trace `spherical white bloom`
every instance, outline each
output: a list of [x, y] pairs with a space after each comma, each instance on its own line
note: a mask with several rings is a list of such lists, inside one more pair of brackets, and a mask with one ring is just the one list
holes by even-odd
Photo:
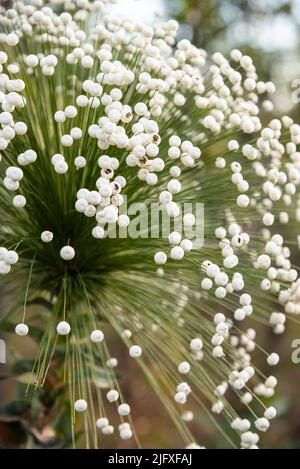
[[165, 264], [167, 261], [167, 255], [163, 252], [157, 252], [154, 257], [154, 260], [156, 264], [161, 265]]
[[183, 392], [177, 392], [174, 397], [175, 401], [180, 404], [185, 404], [187, 400], [186, 394]]
[[170, 252], [170, 255], [173, 260], [179, 261], [183, 259], [184, 255], [184, 249], [180, 246], [176, 246], [172, 248]]
[[[129, 357], [139, 358], [143, 371], [156, 360], [162, 378], [153, 375], [153, 384], [159, 395], [168, 381], [182, 425], [193, 420], [193, 411], [179, 412], [190, 394], [211, 396], [209, 410], [217, 415], [225, 409], [234, 415], [231, 388], [256, 417], [253, 427], [265, 432], [276, 415], [276, 408], [263, 406], [264, 399], [274, 397], [277, 380], [272, 375], [259, 381], [255, 377], [263, 377], [255, 363], [255, 350], [265, 350], [254, 325], [262, 310], [275, 336], [284, 332], [289, 316], [300, 314], [300, 283], [294, 248], [300, 241], [296, 225], [300, 220], [300, 125], [288, 116], [266, 119], [275, 106], [270, 97], [276, 89], [273, 83], [260, 81], [252, 58], [233, 48], [228, 58], [218, 51], [210, 56], [186, 39], [180, 40], [176, 36], [179, 25], [176, 21], [161, 19], [150, 26], [115, 14], [112, 0], [53, 0], [49, 2], [19, 0], [7, 8], [0, 8], [0, 158], [2, 173], [0, 196], [0, 276], [5, 276], [5, 307], [22, 304], [23, 322], [36, 318], [31, 312], [33, 298], [45, 299], [52, 312], [45, 315], [36, 310], [38, 324], [44, 325], [46, 333], [37, 362], [37, 385], [45, 381], [50, 357], [59, 373], [64, 361], [56, 358], [65, 346], [72, 403], [75, 396], [90, 397], [103, 380], [93, 375], [97, 367], [108, 371], [107, 402], [115, 402], [122, 422], [116, 428], [122, 441], [132, 438], [134, 430], [123, 418], [129, 415], [131, 407], [123, 402], [121, 384], [115, 368], [124, 364], [111, 354], [110, 341], [117, 334], [128, 347]], [[112, 435], [116, 429], [105, 415], [103, 405], [75, 398], [75, 412], [89, 411], [86, 440], [91, 442], [92, 418], [103, 435]], [[246, 449], [257, 448], [259, 437], [251, 428], [250, 420], [234, 416], [231, 425], [240, 438], [236, 445]], [[173, 380], [175, 373], [188, 375], [192, 366], [194, 378], [190, 384]], [[271, 353], [265, 357], [270, 366], [279, 364], [279, 355]], [[26, 324], [17, 324], [16, 334], [25, 335], [29, 332]], [[204, 220], [199, 220], [198, 204], [204, 204]], [[58, 336], [71, 334], [71, 327], [66, 318], [72, 323], [72, 339], [66, 341]], [[106, 336], [97, 328], [105, 322]], [[56, 327], [56, 339], [48, 334]], [[195, 442], [187, 448], [200, 447]]]
[[72, 146], [73, 142], [73, 139], [71, 135], [65, 134], [67, 135], [63, 135], [61, 139], [61, 144], [66, 147], [68, 147]]
[[257, 260], [258, 266], [263, 269], [267, 269], [269, 268], [271, 264], [271, 260], [269, 256], [264, 254], [262, 255], [260, 255]]
[[111, 403], [117, 401], [119, 397], [119, 394], [117, 390], [111, 390], [106, 394], [107, 400]]
[[17, 122], [14, 126], [14, 130], [17, 135], [25, 135], [27, 132], [27, 125], [23, 122]]
[[104, 229], [100, 226], [96, 226], [98, 227], [93, 228], [92, 232], [92, 236], [97, 239], [101, 239], [105, 237], [105, 233]]
[[109, 424], [109, 422], [107, 418], [103, 417], [102, 418], [98, 418], [96, 422], [96, 425], [98, 429], [103, 429], [103, 428], [108, 426]]
[[61, 321], [57, 326], [57, 333], [64, 336], [69, 334], [71, 330], [71, 328], [68, 322], [64, 321]]
[[90, 338], [93, 343], [101, 343], [104, 339], [104, 335], [102, 331], [100, 330], [95, 330], [91, 332]]
[[178, 365], [178, 369], [179, 373], [184, 374], [188, 374], [190, 371], [190, 364], [188, 362], [184, 361], [182, 362]]
[[84, 412], [86, 411], [88, 406], [86, 401], [84, 399], [80, 399], [76, 401], [75, 400], [74, 407], [75, 411], [78, 412]]
[[86, 160], [83, 156], [79, 156], [74, 159], [74, 163], [76, 167], [76, 168], [80, 169], [85, 167], [87, 163]]
[[21, 195], [18, 195], [13, 198], [13, 205], [17, 208], [21, 208], [25, 207], [26, 203], [26, 199], [25, 197]]
[[12, 250], [6, 251], [4, 259], [7, 264], [12, 265], [16, 264], [18, 262], [19, 258], [18, 254], [14, 251]]
[[22, 336], [26, 336], [28, 334], [29, 330], [28, 326], [25, 324], [21, 324], [23, 323], [19, 324], [15, 327], [15, 331], [17, 335]]
[[6, 171], [6, 177], [9, 178], [14, 181], [21, 181], [24, 175], [23, 171], [19, 168], [10, 166]]
[[185, 214], [183, 218], [183, 222], [184, 226], [188, 227], [192, 227], [195, 223], [196, 221], [195, 216], [192, 214]]
[[77, 111], [76, 107], [75, 107], [71, 105], [65, 108], [64, 112], [67, 118], [72, 118], [76, 117], [77, 113]]
[[279, 362], [280, 358], [278, 354], [276, 353], [272, 353], [268, 356], [267, 361], [267, 363], [271, 366], [276, 366]]
[[64, 161], [61, 160], [57, 162], [54, 167], [55, 171], [59, 174], [66, 174], [68, 171], [68, 164]]
[[138, 358], [142, 355], [142, 351], [141, 347], [137, 345], [134, 345], [130, 347], [129, 351], [129, 355], [133, 358]]
[[122, 428], [124, 429], [120, 430], [120, 435], [121, 439], [126, 440], [130, 439], [131, 438], [132, 438], [133, 433], [131, 429], [129, 428]]
[[128, 404], [124, 403], [118, 406], [118, 414], [122, 416], [126, 416], [130, 414], [130, 406]]
[[102, 428], [102, 433], [105, 435], [112, 435], [114, 432], [114, 426], [110, 425], [108, 425]]
[[52, 241], [54, 236], [52, 232], [48, 231], [43, 231], [41, 234], [41, 239], [44, 243], [48, 243]]
[[269, 420], [264, 417], [261, 418], [259, 418], [255, 421], [255, 425], [258, 430], [261, 431], [265, 432], [270, 426]]
[[181, 242], [181, 234], [178, 232], [173, 232], [171, 233], [170, 233], [168, 238], [170, 243], [170, 244], [177, 245]]
[[75, 249], [70, 246], [65, 246], [60, 250], [60, 254], [61, 258], [67, 261], [68, 261], [72, 260], [75, 256]]
[[193, 351], [198, 351], [202, 350], [203, 344], [202, 340], [200, 338], [196, 338], [191, 341], [190, 346]]
[[82, 130], [80, 128], [76, 127], [75, 127], [71, 129], [70, 133], [71, 137], [75, 140], [79, 140], [82, 136]]
[[276, 417], [277, 413], [276, 409], [272, 406], [270, 407], [268, 407], [264, 413], [264, 417], [268, 419], [269, 420], [274, 419]]

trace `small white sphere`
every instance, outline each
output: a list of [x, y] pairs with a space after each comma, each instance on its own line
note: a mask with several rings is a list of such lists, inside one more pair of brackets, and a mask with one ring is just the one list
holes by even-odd
[[229, 279], [226, 273], [222, 272], [218, 272], [215, 277], [214, 280], [217, 286], [226, 286], [229, 280]]
[[14, 130], [17, 135], [25, 135], [27, 131], [27, 125], [23, 122], [17, 122], [14, 126]]
[[119, 226], [122, 227], [127, 227], [129, 225], [130, 221], [129, 217], [127, 215], [123, 214], [118, 217], [118, 221], [117, 221]]
[[238, 308], [234, 313], [234, 318], [238, 321], [243, 321], [245, 319], [246, 315], [245, 311], [242, 308]]
[[140, 102], [135, 105], [134, 110], [137, 115], [142, 116], [146, 114], [147, 112], [147, 108], [146, 104]]
[[218, 157], [215, 162], [215, 166], [219, 169], [222, 169], [226, 167], [226, 160], [224, 158]]
[[169, 242], [169, 243], [173, 245], [177, 245], [180, 244], [181, 240], [181, 235], [180, 233], [175, 231], [175, 232], [170, 233], [169, 238], [168, 236]]
[[65, 161], [61, 160], [62, 161], [58, 161], [55, 165], [54, 168], [56, 172], [56, 173], [61, 174], [66, 174], [68, 171], [68, 165]]
[[74, 163], [76, 167], [76, 168], [80, 169], [85, 167], [87, 162], [86, 163], [86, 159], [82, 156], [79, 156], [74, 159]]
[[13, 198], [13, 205], [17, 208], [21, 208], [25, 207], [26, 203], [26, 199], [25, 197], [21, 195], [18, 195]]
[[71, 137], [75, 140], [77, 140], [81, 139], [82, 135], [82, 130], [79, 128], [77, 127], [75, 127], [71, 129], [70, 133]]
[[130, 406], [128, 404], [124, 403], [118, 406], [118, 414], [122, 416], [126, 416], [130, 414]]
[[129, 428], [122, 428], [124, 429], [120, 430], [120, 438], [124, 440], [128, 440], [128, 439], [132, 438], [132, 436], [133, 434], [131, 429]]
[[142, 351], [141, 347], [137, 345], [134, 345], [130, 347], [129, 351], [129, 355], [133, 358], [138, 358], [142, 355]]
[[112, 435], [114, 432], [114, 427], [112, 425], [108, 425], [102, 428], [102, 433], [105, 435]]
[[226, 320], [226, 318], [224, 314], [222, 313], [216, 313], [214, 317], [214, 323], [217, 325], [221, 323], [224, 323]]
[[190, 364], [188, 362], [184, 361], [182, 362], [178, 365], [178, 369], [179, 373], [184, 374], [188, 374], [190, 371]]
[[180, 245], [182, 249], [186, 252], [190, 252], [193, 248], [193, 244], [191, 240], [187, 239], [185, 239], [181, 241]]
[[57, 333], [64, 336], [69, 334], [71, 330], [71, 328], [68, 322], [64, 321], [61, 321], [57, 326]]
[[272, 406], [268, 407], [264, 413], [264, 417], [268, 419], [269, 420], [274, 419], [276, 417], [277, 413], [276, 408]]
[[172, 248], [170, 252], [170, 255], [172, 259], [178, 261], [183, 259], [184, 255], [184, 251], [182, 247], [180, 246], [176, 246]]
[[89, 101], [88, 97], [84, 95], [81, 95], [77, 96], [76, 100], [76, 104], [80, 107], [86, 107], [88, 105]]
[[12, 265], [16, 264], [18, 262], [19, 258], [18, 254], [14, 251], [12, 250], [8, 250], [5, 255], [5, 259], [4, 259], [7, 264]]
[[13, 46], [17, 45], [19, 41], [19, 37], [14, 33], [8, 33], [6, 37], [6, 42], [9, 46]]
[[255, 422], [255, 427], [260, 431], [265, 432], [270, 426], [269, 420], [264, 417], [260, 418], [258, 418]]
[[162, 265], [166, 263], [167, 261], [167, 256], [164, 252], [160, 251], [154, 255], [154, 260], [157, 265]]
[[185, 393], [181, 391], [175, 394], [174, 398], [177, 403], [182, 404], [182, 405], [186, 403], [187, 399], [187, 397]]
[[59, 123], [62, 123], [66, 121], [66, 116], [64, 112], [62, 111], [59, 111], [55, 112], [54, 116], [54, 120]]
[[74, 106], [70, 105], [66, 107], [64, 112], [66, 116], [66, 117], [71, 118], [72, 118], [76, 117], [77, 113], [77, 109]]
[[167, 190], [172, 194], [176, 194], [180, 192], [181, 190], [181, 183], [176, 179], [171, 179], [168, 184], [167, 186]]
[[267, 363], [271, 366], [276, 366], [279, 362], [280, 358], [278, 354], [277, 353], [273, 353], [269, 355], [267, 359]]
[[104, 335], [102, 331], [100, 330], [95, 330], [91, 332], [90, 338], [93, 343], [101, 343], [104, 339]]
[[107, 400], [111, 403], [117, 401], [119, 397], [119, 394], [117, 390], [111, 390], [106, 394]]
[[192, 411], [187, 411], [183, 412], [181, 416], [182, 420], [186, 422], [190, 422], [193, 421], [194, 417], [194, 415]]
[[7, 168], [6, 173], [6, 177], [11, 179], [14, 181], [21, 181], [24, 175], [24, 174], [21, 168], [11, 166]]
[[185, 227], [192, 227], [195, 223], [196, 220], [194, 215], [192, 214], [185, 214], [183, 218], [183, 223]]
[[15, 331], [17, 335], [22, 336], [26, 336], [28, 334], [29, 330], [28, 326], [26, 324], [20, 323], [15, 327]]
[[212, 288], [213, 283], [211, 279], [206, 277], [207, 278], [204, 278], [201, 282], [201, 288], [205, 290], [208, 290]]
[[87, 55], [81, 58], [81, 64], [83, 68], [90, 69], [93, 67], [94, 61], [92, 57]]
[[258, 266], [263, 269], [267, 269], [269, 268], [271, 264], [271, 260], [269, 256], [264, 254], [259, 256], [258, 255], [257, 263], [258, 261]]
[[75, 249], [70, 246], [65, 246], [61, 249], [60, 254], [61, 258], [67, 261], [68, 261], [72, 260], [75, 256]]
[[98, 429], [102, 429], [110, 424], [109, 423], [109, 422], [107, 418], [103, 417], [102, 418], [98, 418], [96, 422], [96, 426]]
[[174, 178], [176, 178], [180, 176], [181, 174], [181, 169], [177, 166], [172, 166], [169, 171], [171, 176]]
[[88, 406], [87, 407], [87, 403], [84, 399], [80, 399], [75, 402], [74, 407], [76, 412], [82, 412], [86, 411]]
[[268, 213], [264, 214], [263, 218], [263, 222], [265, 226], [269, 226], [273, 225], [274, 221], [274, 215], [271, 213]]
[[170, 146], [174, 146], [179, 147], [181, 145], [181, 141], [180, 137], [179, 137], [175, 135], [169, 138], [169, 144]]
[[237, 205], [242, 208], [245, 208], [249, 206], [250, 200], [248, 196], [244, 194], [242, 194], [237, 197]]
[[25, 62], [28, 67], [33, 68], [37, 66], [39, 62], [39, 60], [37, 56], [33, 54], [29, 54], [25, 59]]
[[191, 350], [196, 351], [201, 351], [203, 347], [203, 343], [201, 339], [200, 338], [196, 338], [191, 341], [190, 346]]
[[215, 234], [216, 238], [220, 239], [224, 239], [226, 236], [226, 229], [222, 227], [218, 227], [215, 231]]
[[93, 228], [92, 232], [92, 236], [96, 239], [100, 239], [104, 238], [105, 234], [105, 232], [103, 228], [99, 226], [98, 226], [94, 228]]
[[60, 154], [54, 154], [51, 159], [51, 162], [54, 166], [60, 162], [65, 161], [64, 158], [64, 156]]
[[157, 183], [158, 179], [157, 175], [154, 173], [148, 173], [146, 176], [146, 180], [147, 184], [151, 185], [155, 185]]
[[48, 243], [52, 241], [53, 240], [53, 236], [54, 236], [52, 232], [48, 231], [43, 231], [41, 234], [41, 239], [44, 243]]

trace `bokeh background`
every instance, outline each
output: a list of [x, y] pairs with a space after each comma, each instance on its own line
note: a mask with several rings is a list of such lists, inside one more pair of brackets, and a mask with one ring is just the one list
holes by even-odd
[[[253, 57], [260, 79], [274, 81], [277, 88], [275, 96], [276, 111], [282, 114], [289, 113], [300, 123], [300, 104], [295, 103], [292, 98], [296, 79], [300, 78], [300, 0], [120, 0], [114, 8], [118, 13], [140, 21], [153, 22], [156, 17], [176, 17], [180, 23], [179, 37], [189, 39], [199, 46], [211, 52], [220, 51], [226, 54], [233, 48], [237, 47]], [[258, 340], [264, 344], [264, 348], [276, 351], [281, 355], [281, 366], [276, 370], [279, 381], [278, 392], [270, 403], [278, 409], [279, 416], [272, 424], [270, 429], [262, 438], [262, 447], [267, 448], [300, 448], [300, 365], [293, 364], [291, 358], [293, 340], [300, 337], [300, 326], [293, 322], [289, 322], [285, 336], [276, 337], [264, 329], [258, 331]], [[178, 435], [158, 398], [152, 393], [150, 387], [134, 361], [127, 358], [118, 338], [112, 335], [110, 339], [112, 344], [112, 354], [119, 358], [126, 373], [120, 376], [120, 382], [128, 400], [134, 397], [135, 405], [133, 419], [143, 447], [181, 447], [182, 442]], [[196, 441], [205, 446], [220, 448], [228, 446], [222, 435], [215, 429], [207, 415], [195, 409], [195, 421], [190, 426]], [[24, 443], [26, 435], [16, 415], [12, 416], [7, 412], [0, 412], [0, 447], [16, 447]], [[52, 427], [37, 428], [29, 421], [30, 436], [27, 445], [51, 446]], [[20, 348], [19, 342], [10, 340], [8, 346], [8, 357], [10, 361], [25, 354], [34, 357], [36, 347], [27, 337]], [[15, 379], [0, 379], [0, 393], [1, 405], [16, 395], [19, 382]], [[118, 437], [109, 437], [104, 445], [111, 448], [130, 447], [130, 443], [120, 441]], [[0, 364], [0, 377], [9, 375], [9, 368]], [[293, 253], [294, 263], [300, 265], [300, 256], [296, 249]], [[220, 425], [227, 432], [227, 428], [220, 418]], [[264, 370], [264, 362], [258, 365]]]

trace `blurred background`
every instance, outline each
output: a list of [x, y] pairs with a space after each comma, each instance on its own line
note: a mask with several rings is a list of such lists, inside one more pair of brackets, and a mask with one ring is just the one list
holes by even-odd
[[[294, 103], [292, 99], [294, 88], [300, 85], [296, 81], [300, 76], [300, 0], [120, 0], [114, 8], [118, 13], [128, 15], [138, 21], [153, 22], [156, 16], [167, 18], [174, 17], [180, 22], [179, 39], [188, 38], [198, 46], [211, 52], [220, 51], [225, 54], [236, 47], [253, 57], [260, 79], [274, 81], [278, 89], [274, 98], [277, 112], [282, 114], [289, 113], [300, 123], [300, 104]], [[300, 365], [292, 364], [291, 357], [293, 340], [300, 337], [300, 328], [289, 322], [287, 329], [287, 334], [280, 339], [264, 329], [259, 332], [258, 341], [264, 343], [264, 348], [276, 351], [281, 355], [281, 365], [276, 372], [279, 382], [277, 396], [269, 402], [278, 409], [279, 417], [272, 424], [270, 429], [262, 438], [262, 447], [267, 448], [300, 448]], [[128, 359], [118, 339], [112, 335], [112, 353], [119, 358], [123, 369], [127, 369], [126, 376], [120, 376], [120, 383], [128, 400], [134, 395], [135, 404], [133, 420], [144, 447], [180, 447], [182, 442], [159, 400], [151, 391], [150, 387], [133, 360]], [[17, 416], [6, 410], [0, 412], [0, 447], [15, 447], [24, 442], [28, 436], [21, 426]], [[210, 447], [222, 448], [228, 446], [222, 436], [214, 427], [206, 415], [195, 410], [195, 421], [190, 426], [198, 443]], [[16, 379], [0, 379], [0, 398], [2, 403], [14, 396], [17, 390], [18, 383]], [[37, 446], [50, 445], [51, 428], [44, 429], [36, 428], [32, 425], [29, 433]], [[9, 343], [9, 349], [14, 350], [15, 357], [22, 357], [25, 353], [34, 357], [35, 347], [27, 337], [21, 351], [17, 349], [17, 344]], [[130, 447], [130, 443], [122, 442], [118, 437], [109, 437], [105, 447]], [[1, 378], [9, 373], [8, 368], [0, 364]], [[299, 254], [295, 253], [295, 264], [300, 264]], [[264, 369], [264, 361], [257, 365]]]

